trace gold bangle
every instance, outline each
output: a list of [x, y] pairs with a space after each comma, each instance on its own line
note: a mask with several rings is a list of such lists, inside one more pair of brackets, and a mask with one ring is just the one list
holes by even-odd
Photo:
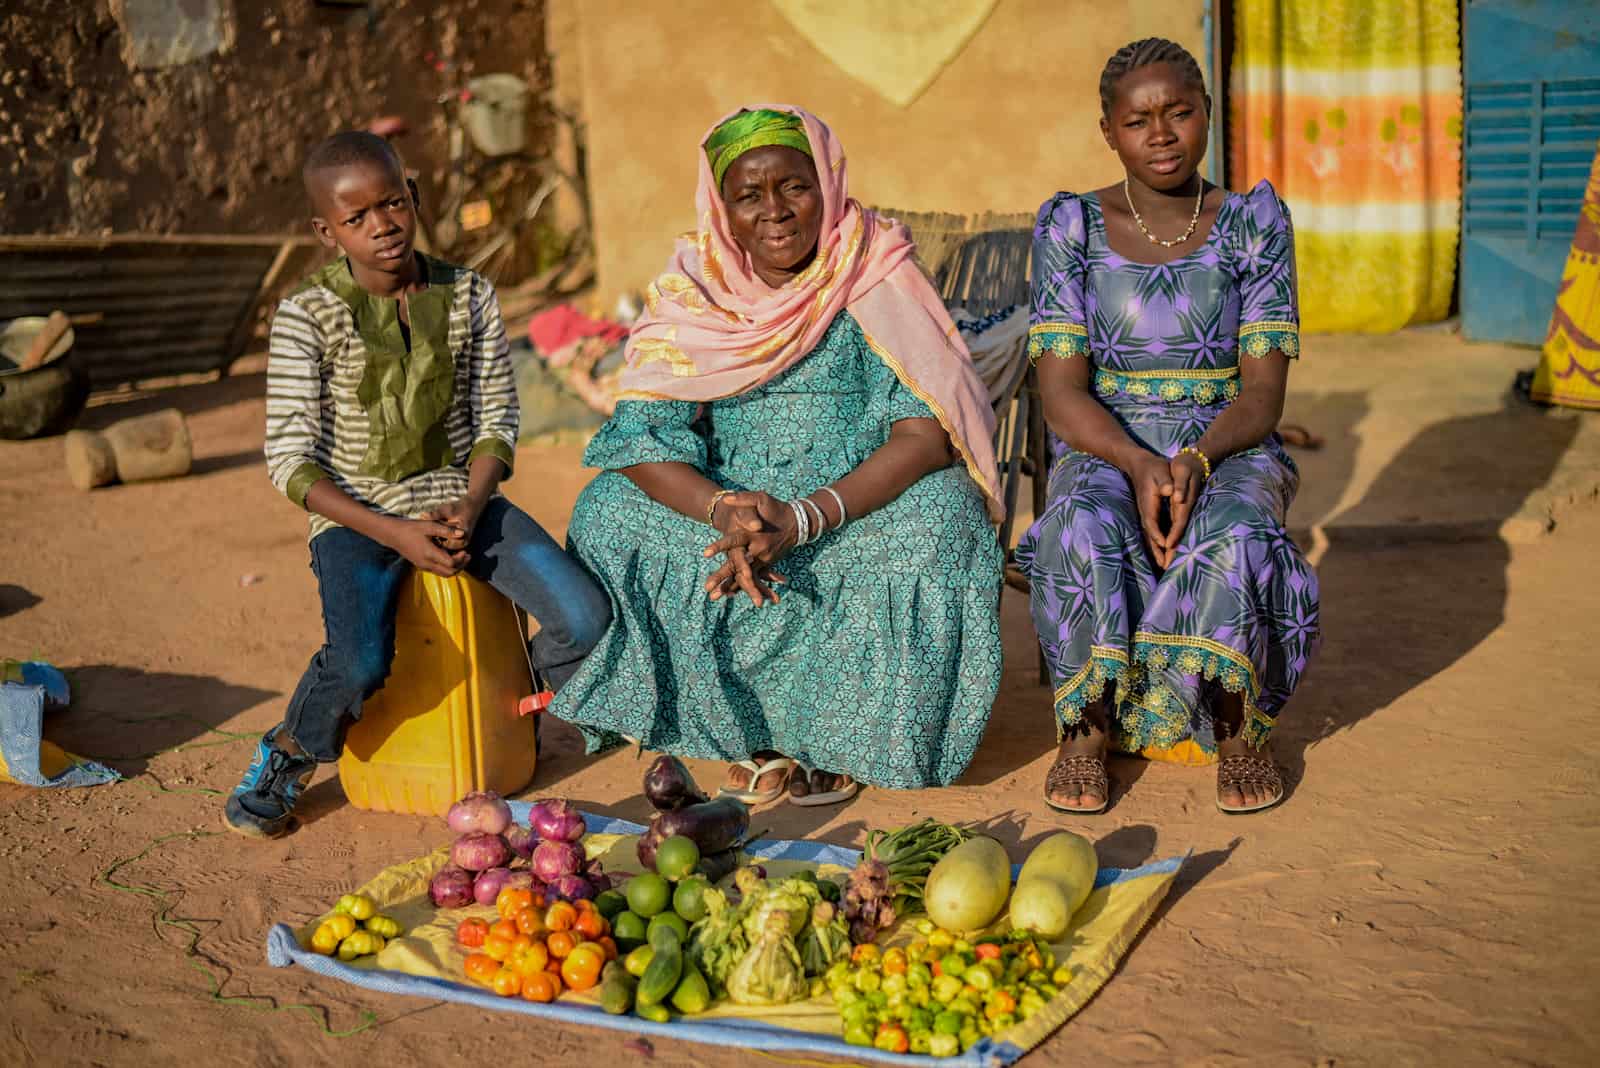
[[1209, 481], [1212, 471], [1211, 463], [1206, 455], [1195, 446], [1185, 446], [1179, 450], [1179, 455], [1189, 454], [1198, 459], [1202, 467], [1204, 481]]
[[706, 523], [714, 527], [715, 526], [714, 519], [715, 509], [722, 499], [732, 494], [734, 491], [726, 489], [722, 489], [713, 494], [707, 509], [706, 516]]

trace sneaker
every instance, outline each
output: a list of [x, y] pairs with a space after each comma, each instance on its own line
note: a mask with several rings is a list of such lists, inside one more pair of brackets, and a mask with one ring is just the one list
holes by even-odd
[[290, 756], [272, 744], [282, 727], [278, 726], [266, 733], [258, 743], [253, 759], [242, 780], [229, 797], [225, 805], [224, 820], [229, 829], [246, 836], [268, 838], [280, 836], [288, 829], [296, 802], [315, 771], [317, 761], [306, 755]]

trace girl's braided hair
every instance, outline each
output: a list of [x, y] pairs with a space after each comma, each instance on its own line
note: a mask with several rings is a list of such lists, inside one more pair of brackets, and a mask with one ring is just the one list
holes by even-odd
[[1118, 81], [1131, 72], [1156, 63], [1169, 63], [1176, 69], [1186, 85], [1205, 93], [1204, 77], [1199, 65], [1191, 53], [1182, 46], [1168, 39], [1151, 37], [1132, 42], [1122, 47], [1107, 62], [1100, 77], [1099, 90], [1103, 114], [1108, 117]]

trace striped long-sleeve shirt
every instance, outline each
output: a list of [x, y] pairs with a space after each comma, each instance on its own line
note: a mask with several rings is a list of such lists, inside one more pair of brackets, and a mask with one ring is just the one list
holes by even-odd
[[[374, 297], [357, 287], [343, 258], [320, 271], [280, 304], [271, 328], [267, 377], [266, 460], [272, 484], [302, 508], [311, 485], [325, 477], [353, 498], [381, 512], [412, 518], [466, 494], [470, 461], [491, 454], [512, 468], [520, 415], [507, 340], [493, 287], [477, 273], [427, 258], [428, 288], [407, 298], [410, 336], [409, 348], [398, 325], [397, 302]], [[311, 515], [311, 538], [336, 525], [324, 516]]]

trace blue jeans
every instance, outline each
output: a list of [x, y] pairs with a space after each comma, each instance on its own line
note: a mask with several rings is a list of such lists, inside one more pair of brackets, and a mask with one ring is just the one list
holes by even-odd
[[[284, 722], [289, 735], [307, 754], [324, 763], [338, 760], [349, 724], [359, 717], [361, 701], [380, 689], [389, 672], [395, 650], [395, 618], [399, 595], [412, 565], [395, 551], [347, 528], [337, 526], [315, 537], [310, 544], [312, 570], [318, 579], [326, 636], [291, 698]], [[532, 662], [552, 687], [559, 688], [600, 640], [612, 618], [605, 591], [531, 517], [498, 496], [488, 503], [474, 530], [465, 572], [488, 583], [539, 622], [541, 629], [530, 644]]]

